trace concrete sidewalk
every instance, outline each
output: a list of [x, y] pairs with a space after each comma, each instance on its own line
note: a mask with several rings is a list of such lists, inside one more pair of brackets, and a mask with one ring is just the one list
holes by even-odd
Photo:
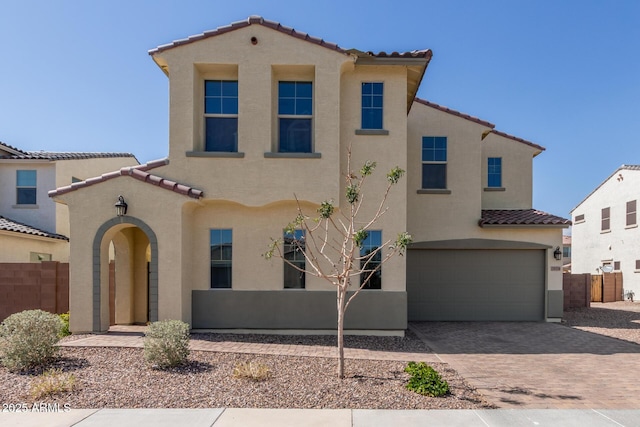
[[378, 427], [397, 426], [406, 427], [429, 426], [493, 427], [534, 426], [542, 427], [547, 426], [640, 426], [640, 410], [415, 410], [363, 410], [337, 409], [333, 410], [293, 409], [251, 409], [216, 408], [210, 409], [81, 409], [52, 413], [0, 413], [0, 425], [7, 427], [11, 426], [38, 427], [42, 426], [61, 427], [73, 426], [82, 427], [144, 427], [148, 426], [161, 427], [185, 426], [196, 427], [359, 427]]

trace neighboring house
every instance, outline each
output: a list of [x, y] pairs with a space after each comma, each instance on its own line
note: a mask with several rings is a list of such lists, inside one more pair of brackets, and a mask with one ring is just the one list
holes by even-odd
[[55, 188], [86, 179], [98, 173], [103, 173], [121, 167], [139, 164], [132, 154], [116, 153], [59, 153], [39, 151], [25, 151], [0, 142], [0, 231], [0, 262], [36, 262], [46, 260], [69, 262], [69, 220], [67, 207], [50, 199], [47, 193]]
[[[342, 210], [348, 206], [342, 195], [348, 149], [351, 145], [354, 169], [368, 160], [378, 161], [378, 171], [371, 177], [362, 211], [365, 217], [376, 210], [377, 189], [385, 188], [386, 171], [397, 165], [407, 170], [406, 180], [389, 195], [389, 210], [369, 233], [363, 252], [407, 229], [415, 241], [406, 256], [390, 259], [372, 285], [355, 299], [346, 315], [346, 329], [398, 334], [407, 328], [407, 320], [559, 320], [562, 314], [561, 254], [553, 256], [570, 221], [532, 209], [532, 159], [544, 149], [538, 145], [496, 130], [492, 124], [415, 97], [432, 55], [430, 50], [385, 54], [348, 50], [257, 16], [159, 47], [149, 53], [170, 80], [169, 157], [58, 188], [49, 195], [69, 206], [72, 231], [70, 286], [72, 331], [104, 331], [109, 327], [108, 248], [112, 241], [116, 257], [115, 323], [140, 323], [170, 318], [181, 319], [200, 329], [295, 330], [332, 330], [336, 326], [335, 289], [323, 280], [290, 270], [282, 261], [266, 261], [263, 256], [272, 238], [283, 237], [283, 229], [296, 215], [296, 199], [311, 216], [323, 200], [334, 199]], [[302, 268], [305, 262], [285, 245], [284, 252]], [[117, 214], [114, 207], [120, 195], [119, 208], [128, 210]]]
[[563, 265], [563, 273], [571, 273], [571, 261], [572, 237], [569, 235], [563, 235], [562, 255]]
[[640, 295], [640, 232], [638, 228], [638, 220], [637, 209], [640, 198], [640, 165], [622, 165], [605, 180], [571, 211], [573, 221], [572, 234], [572, 273], [582, 273], [601, 274], [603, 266], [610, 266], [614, 272], [623, 272], [623, 285], [625, 297], [628, 291], [633, 291], [635, 295]]

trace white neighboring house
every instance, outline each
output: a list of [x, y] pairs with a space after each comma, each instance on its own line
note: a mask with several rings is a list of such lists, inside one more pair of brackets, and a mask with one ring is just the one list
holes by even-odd
[[27, 262], [50, 261], [69, 262], [69, 216], [67, 206], [55, 202], [48, 197], [48, 192], [62, 185], [66, 185], [127, 166], [139, 165], [134, 155], [127, 153], [63, 152], [25, 151], [0, 141], [0, 262]]
[[630, 290], [640, 297], [640, 234], [637, 211], [640, 194], [640, 165], [622, 165], [572, 210], [572, 273], [584, 273], [599, 274], [602, 266], [609, 265], [616, 271], [622, 272], [625, 300], [627, 295]]

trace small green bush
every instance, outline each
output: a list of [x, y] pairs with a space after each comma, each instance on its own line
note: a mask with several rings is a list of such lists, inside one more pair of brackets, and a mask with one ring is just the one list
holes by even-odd
[[61, 332], [64, 327], [63, 321], [56, 315], [40, 310], [27, 310], [8, 316], [0, 326], [0, 362], [10, 370], [22, 370], [45, 365], [55, 357], [58, 349], [55, 345], [59, 340]]
[[409, 373], [411, 377], [406, 387], [408, 389], [422, 395], [434, 397], [439, 397], [449, 393], [449, 386], [447, 382], [441, 378], [440, 374], [431, 367], [422, 362], [417, 363], [413, 362], [409, 362], [407, 367], [405, 368], [405, 372]]
[[144, 357], [146, 362], [155, 367], [162, 368], [167, 368], [176, 366], [184, 363], [188, 357], [189, 351], [189, 324], [178, 320], [164, 320], [149, 324], [144, 341]]
[[71, 333], [69, 329], [69, 312], [65, 313], [63, 313], [58, 315], [63, 322], [64, 325], [60, 335], [61, 338], [64, 337], [71, 335]]

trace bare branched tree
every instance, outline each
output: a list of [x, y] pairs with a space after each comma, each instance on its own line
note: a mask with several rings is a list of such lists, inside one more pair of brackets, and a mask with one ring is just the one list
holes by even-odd
[[[274, 257], [281, 258], [291, 268], [303, 274], [307, 273], [325, 280], [335, 286], [337, 293], [337, 310], [338, 378], [344, 378], [344, 325], [345, 313], [350, 304], [360, 291], [369, 285], [372, 279], [380, 272], [383, 265], [396, 254], [403, 255], [407, 246], [411, 241], [411, 236], [406, 232], [399, 233], [395, 241], [388, 240], [363, 252], [363, 244], [369, 235], [369, 230], [388, 212], [387, 199], [391, 189], [406, 172], [397, 166], [387, 174], [387, 185], [375, 212], [365, 220], [360, 219], [364, 197], [363, 190], [365, 183], [376, 167], [376, 162], [367, 161], [356, 175], [351, 169], [351, 147], [347, 155], [347, 166], [345, 195], [348, 207], [342, 211], [335, 208], [333, 200], [323, 201], [317, 211], [318, 216], [313, 218], [305, 215], [297, 196], [297, 217], [284, 228], [284, 238], [273, 239], [265, 256], [268, 260]], [[303, 259], [304, 263], [296, 261]]]

